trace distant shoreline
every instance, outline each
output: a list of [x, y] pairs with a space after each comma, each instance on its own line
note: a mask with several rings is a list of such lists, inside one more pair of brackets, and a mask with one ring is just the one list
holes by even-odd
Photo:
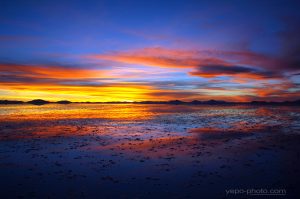
[[300, 100], [292, 101], [275, 102], [269, 101], [262, 101], [240, 102], [235, 102], [219, 101], [215, 100], [201, 101], [196, 100], [188, 102], [184, 101], [177, 100], [165, 101], [151, 101], [131, 102], [127, 102], [123, 101], [119, 102], [72, 102], [67, 100], [63, 100], [55, 102], [52, 102], [40, 99], [37, 99], [29, 101], [25, 102], [24, 101], [4, 100], [0, 100], [0, 104], [4, 105], [15, 104], [31, 104], [35, 105], [56, 104], [159, 104], [180, 105], [228, 105], [232, 106], [239, 105], [255, 105], [266, 106], [270, 105], [277, 106], [300, 106]]

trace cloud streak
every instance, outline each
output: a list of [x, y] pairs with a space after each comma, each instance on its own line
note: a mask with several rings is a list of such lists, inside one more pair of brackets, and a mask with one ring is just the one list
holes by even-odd
[[211, 51], [205, 50], [201, 51], [165, 49], [166, 48], [147, 48], [126, 52], [113, 52], [109, 54], [102, 54], [86, 56], [89, 58], [103, 60], [108, 60], [113, 62], [117, 62], [125, 64], [133, 64], [166, 68], [179, 68], [192, 70], [189, 74], [208, 78], [226, 75], [227, 76], [239, 76], [242, 78], [251, 78], [255, 79], [262, 78], [283, 78], [284, 74], [275, 69], [277, 66], [276, 60], [266, 56], [250, 52], [238, 52], [216, 51]]
[[0, 64], [0, 74], [3, 75], [13, 75], [26, 77], [31, 78], [48, 78], [63, 79], [84, 78], [95, 78], [99, 77], [108, 76], [108, 72], [106, 71], [99, 70], [85, 69], [67, 67], [57, 66], [32, 65], [10, 64]]
[[282, 75], [276, 72], [268, 71], [261, 69], [252, 68], [243, 66], [233, 65], [206, 65], [204, 66], [200, 66], [193, 71], [188, 74], [190, 74], [196, 76], [205, 77], [210, 78], [220, 76], [236, 76], [240, 78], [257, 79], [279, 78], [282, 78]]

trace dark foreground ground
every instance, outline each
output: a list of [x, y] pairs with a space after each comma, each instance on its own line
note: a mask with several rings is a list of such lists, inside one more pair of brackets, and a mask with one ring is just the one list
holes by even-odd
[[125, 104], [115, 105], [80, 104], [60, 105], [51, 104], [42, 106], [22, 105], [1, 105], [0, 113], [0, 198], [295, 198], [299, 196], [300, 172], [300, 110], [294, 107], [224, 106], [140, 105]]

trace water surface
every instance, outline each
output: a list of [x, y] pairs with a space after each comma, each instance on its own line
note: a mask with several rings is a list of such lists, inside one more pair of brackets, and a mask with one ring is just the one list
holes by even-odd
[[41, 106], [27, 105], [1, 105], [0, 110], [0, 156], [1, 192], [4, 197], [43, 198], [47, 197], [54, 198], [68, 197], [73, 198], [177, 198], [226, 197], [225, 189], [248, 188], [285, 188], [290, 195], [297, 194], [296, 187], [299, 180], [299, 153], [300, 111], [294, 107], [224, 106], [153, 105], [125, 104], [72, 104], [66, 105], [50, 104]]

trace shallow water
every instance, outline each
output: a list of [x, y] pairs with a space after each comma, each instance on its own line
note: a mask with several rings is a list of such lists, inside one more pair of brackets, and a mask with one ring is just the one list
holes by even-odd
[[300, 119], [300, 110], [294, 107], [222, 106], [151, 105], [125, 104], [72, 104], [66, 105], [51, 104], [42, 106], [26, 105], [1, 105], [0, 110], [0, 157], [1, 193], [4, 197], [43, 198], [47, 197], [54, 198], [170, 198], [226, 197], [226, 189], [280, 188], [285, 189], [289, 195], [297, 195], [296, 185], [299, 181], [299, 173]]

